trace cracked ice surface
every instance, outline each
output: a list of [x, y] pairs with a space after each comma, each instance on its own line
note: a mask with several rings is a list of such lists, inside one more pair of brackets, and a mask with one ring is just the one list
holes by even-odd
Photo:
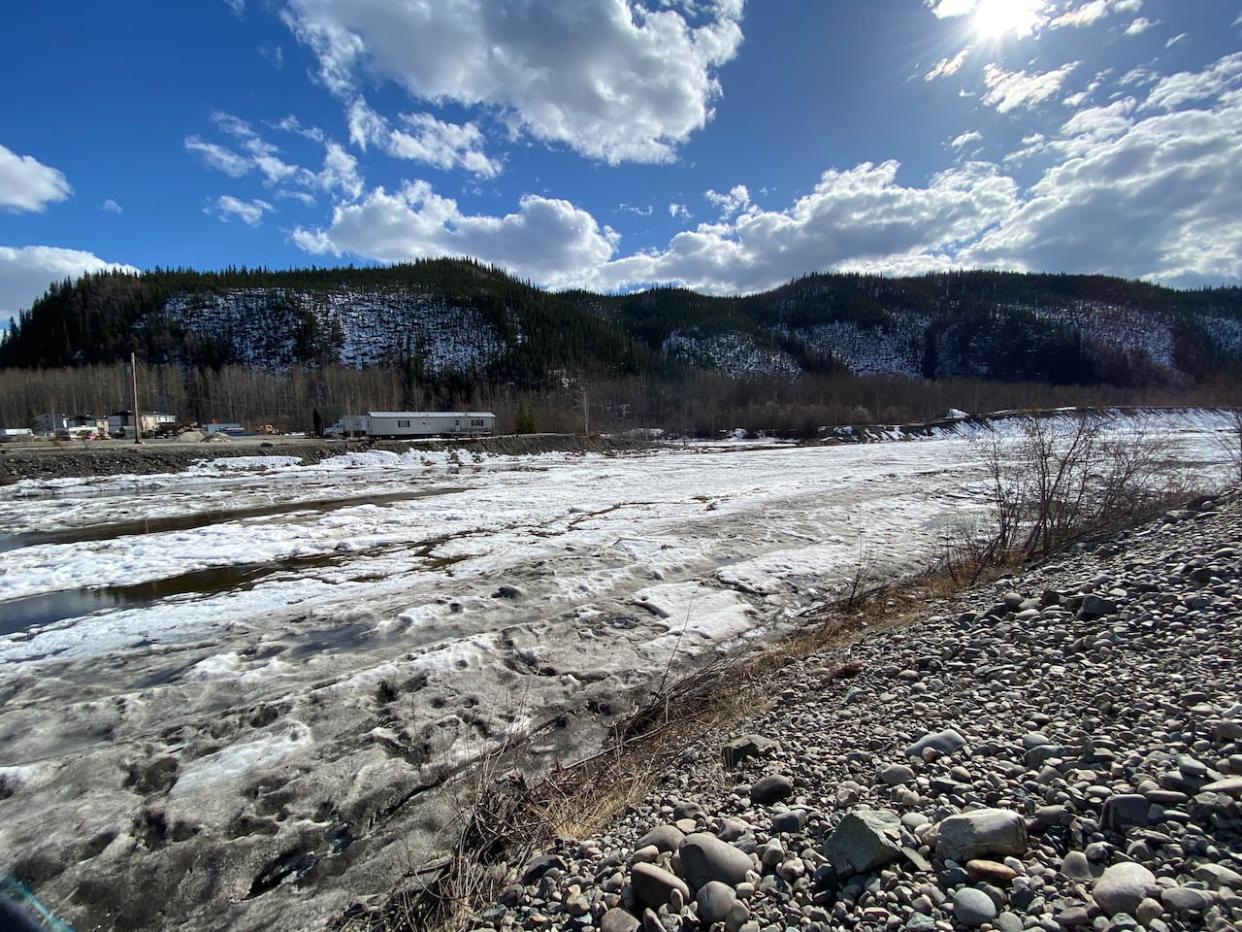
[[[464, 766], [506, 741], [531, 736], [516, 765], [531, 768], [592, 753], [604, 728], [662, 674], [796, 623], [799, 614], [848, 590], [861, 565], [875, 580], [912, 573], [935, 554], [943, 528], [978, 513], [983, 499], [978, 446], [964, 439], [803, 449], [770, 445], [699, 447], [623, 456], [460, 457], [412, 452], [302, 467], [273, 461], [258, 475], [210, 465], [176, 476], [24, 484], [0, 492], [0, 534], [83, 530], [124, 520], [124, 535], [12, 547], [0, 560], [0, 599], [32, 598], [82, 587], [149, 585], [152, 598], [0, 636], [0, 868], [39, 877], [36, 892], [75, 923], [210, 928], [318, 927], [358, 898], [388, 892], [408, 867], [433, 857], [452, 832]], [[265, 571], [238, 584], [161, 596], [159, 586], [190, 573], [225, 574], [241, 566]], [[145, 533], [134, 523], [211, 513], [202, 527]], [[1179, 438], [1188, 459], [1209, 463], [1215, 454], [1207, 435], [1188, 432]], [[273, 503], [283, 510], [246, 517], [228, 513]], [[357, 503], [325, 511], [314, 503], [343, 498]]]

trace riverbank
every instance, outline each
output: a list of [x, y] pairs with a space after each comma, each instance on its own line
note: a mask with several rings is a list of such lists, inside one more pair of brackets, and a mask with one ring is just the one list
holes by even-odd
[[[536, 809], [563, 817], [550, 831], [567, 837], [513, 863], [493, 852], [481, 875], [497, 878], [498, 897], [463, 922], [473, 929], [676, 930], [985, 929], [1234, 929], [1242, 919], [1242, 640], [1242, 504], [1237, 497], [1168, 513], [1155, 521], [951, 598], [927, 598], [913, 617], [899, 600], [855, 621], [863, 627], [821, 650], [776, 655], [766, 671], [736, 668], [714, 686], [736, 695], [736, 713], [722, 716], [717, 701], [674, 740], [655, 731], [619, 756], [647, 762], [644, 770], [612, 761], [580, 783], [562, 778], [556, 791], [535, 789]], [[564, 793], [581, 794], [572, 816], [546, 802]], [[600, 787], [608, 772], [633, 779]], [[521, 824], [510, 814], [511, 834], [522, 837]]]
[[535, 434], [420, 441], [388, 441], [366, 442], [328, 441], [311, 438], [253, 437], [217, 442], [145, 441], [141, 446], [122, 441], [68, 442], [33, 442], [0, 446], [0, 485], [26, 479], [70, 478], [125, 475], [152, 475], [181, 472], [202, 461], [238, 457], [294, 457], [307, 466], [344, 454], [373, 450], [403, 453], [411, 449], [430, 452], [458, 449], [487, 455], [532, 455], [550, 453], [595, 453], [628, 452], [649, 448], [651, 444], [639, 440], [555, 434]]

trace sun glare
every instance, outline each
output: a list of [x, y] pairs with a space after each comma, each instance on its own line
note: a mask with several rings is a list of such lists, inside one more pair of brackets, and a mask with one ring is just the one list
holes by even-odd
[[973, 14], [973, 29], [980, 38], [997, 41], [1010, 36], [1019, 38], [1034, 32], [1042, 19], [1046, 0], [979, 0]]

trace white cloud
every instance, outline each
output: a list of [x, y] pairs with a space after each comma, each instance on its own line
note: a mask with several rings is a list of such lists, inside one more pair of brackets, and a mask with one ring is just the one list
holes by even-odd
[[1140, 35], [1152, 28], [1160, 24], [1161, 20], [1151, 20], [1145, 17], [1139, 17], [1132, 21], [1123, 33], [1127, 36], [1132, 37]]
[[502, 163], [485, 155], [483, 134], [474, 123], [457, 124], [441, 121], [429, 113], [405, 114], [400, 117], [406, 129], [394, 129], [389, 121], [371, 108], [360, 96], [352, 102], [348, 110], [348, 122], [351, 142], [365, 150], [368, 145], [376, 145], [393, 157], [418, 161], [446, 170], [461, 168], [483, 178], [494, 178], [502, 172]]
[[1142, 0], [1089, 0], [1079, 6], [1070, 8], [1062, 15], [1052, 20], [1050, 24], [1052, 28], [1088, 26], [1116, 13], [1135, 12], [1142, 8]]
[[[1051, 160], [1025, 191], [997, 165], [975, 160], [925, 179], [899, 182], [900, 166], [895, 161], [824, 172], [814, 190], [781, 209], [768, 210], [752, 202], [746, 185], [704, 195], [725, 213], [720, 218], [674, 234], [664, 247], [623, 254], [619, 235], [567, 201], [527, 195], [513, 213], [501, 216], [463, 214], [455, 201], [436, 194], [424, 180], [390, 193], [380, 187], [353, 204], [337, 204], [326, 227], [295, 229], [293, 242], [310, 253], [393, 261], [441, 255], [468, 255], [501, 265], [545, 285], [613, 289], [671, 282], [718, 294], [762, 290], [813, 270], [834, 269], [910, 274], [945, 268], [986, 267], [1112, 274], [1156, 279], [1183, 285], [1242, 278], [1242, 120], [1242, 89], [1233, 84], [1233, 55], [1196, 74], [1174, 75], [1144, 98], [1142, 93], [1079, 109], [1052, 134], [1028, 134], [1006, 162], [1040, 154]], [[667, 209], [674, 220], [689, 219], [685, 206], [674, 202]]]
[[282, 18], [318, 58], [323, 85], [348, 100], [356, 96], [360, 75], [377, 76], [398, 82], [413, 98], [482, 107], [505, 121], [511, 130], [545, 141], [563, 143], [584, 154], [613, 164], [623, 161], [658, 162], [672, 160], [679, 145], [711, 119], [713, 102], [722, 93], [715, 71], [738, 53], [744, 0], [716, 0], [698, 5], [698, 16], [685, 9], [654, 10], [631, 0], [544, 0], [538, 3], [498, 3], [491, 0], [457, 0], [451, 3], [383, 3], [376, 0], [290, 0]]
[[118, 202], [110, 198], [100, 204], [100, 209], [106, 212], [113, 213], [119, 215], [123, 213], [123, 208]]
[[195, 135], [186, 137], [184, 144], [187, 151], [198, 154], [207, 166], [235, 178], [241, 177], [251, 170], [250, 160], [227, 148], [214, 143], [205, 141]]
[[108, 262], [89, 252], [73, 249], [48, 246], [34, 246], [14, 247], [0, 246], [0, 320], [15, 316], [17, 311], [28, 308], [52, 283], [88, 273], [110, 270], [137, 272], [132, 266]]
[[302, 128], [294, 116], [286, 117], [277, 127], [323, 143], [325, 152], [323, 166], [318, 172], [283, 160], [277, 155], [279, 148], [262, 138], [248, 122], [228, 113], [217, 112], [212, 118], [220, 131], [236, 139], [246, 154], [241, 154], [229, 148], [191, 136], [184, 141], [187, 150], [198, 153], [208, 166], [237, 179], [253, 171], [258, 172], [266, 186], [289, 185], [336, 194], [352, 199], [361, 195], [365, 186], [356, 159], [339, 144], [327, 138], [316, 128]]
[[973, 143], [982, 141], [983, 135], [977, 131], [969, 131], [961, 134], [949, 142], [949, 146], [956, 150], [960, 150]]
[[1189, 38], [1187, 33], [1180, 33], [1170, 38], [1166, 43], [1165, 48], [1171, 48]]
[[386, 262], [441, 256], [469, 256], [499, 265], [554, 288], [583, 282], [613, 255], [619, 237], [608, 227], [601, 228], [591, 215], [566, 201], [531, 195], [522, 197], [518, 211], [501, 217], [463, 214], [454, 200], [436, 194], [426, 181], [416, 181], [391, 194], [379, 187], [358, 203], [336, 206], [329, 228], [313, 230], [298, 227], [293, 234], [293, 242], [311, 254], [355, 255]]
[[320, 128], [312, 126], [308, 127], [303, 126], [295, 115], [290, 114], [274, 124], [270, 124], [273, 128], [296, 134], [320, 143], [325, 142], [326, 136]]
[[1024, 71], [1008, 72], [990, 63], [985, 69], [984, 80], [988, 90], [983, 99], [984, 104], [995, 107], [1002, 115], [1020, 107], [1029, 109], [1047, 100], [1057, 94], [1068, 77], [1078, 66], [1079, 62], [1072, 62], [1052, 71], [1029, 74]]
[[932, 81], [940, 78], [954, 75], [961, 69], [972, 50], [970, 45], [953, 57], [939, 60], [925, 76], [925, 81]]
[[230, 222], [235, 217], [253, 228], [260, 225], [265, 212], [274, 212], [275, 208], [269, 203], [260, 199], [245, 201], [230, 195], [223, 195], [208, 204], [204, 209], [204, 213], [218, 217], [221, 222]]
[[835, 268], [881, 271], [896, 274], [920, 272], [952, 265], [949, 249], [959, 242], [970, 241], [1017, 208], [1017, 185], [991, 166], [976, 162], [933, 176], [925, 187], [906, 187], [897, 183], [898, 162], [864, 163], [847, 171], [826, 171], [813, 191], [782, 211], [767, 211], [752, 207], [730, 223], [701, 224], [697, 229], [676, 234], [665, 251], [639, 254], [612, 261], [597, 272], [596, 285], [611, 288], [655, 282], [673, 282], [711, 292], [748, 292], [770, 287], [812, 270]]
[[284, 65], [284, 55], [283, 48], [277, 44], [269, 44], [265, 43], [258, 46], [258, 52], [261, 57], [268, 61], [276, 70], [282, 70]]
[[692, 219], [693, 215], [686, 205], [675, 202], [670, 202], [668, 206], [669, 216], [674, 219], [687, 220]]
[[314, 196], [308, 192], [283, 189], [278, 189], [274, 195], [279, 199], [283, 199], [294, 200], [308, 207], [314, 207], [317, 202]]
[[239, 17], [243, 14], [245, 7], [245, 0], [224, 0], [225, 4], [229, 7], [233, 14]]
[[1172, 110], [1192, 102], [1216, 97], [1235, 87], [1242, 85], [1242, 51], [1223, 57], [1201, 72], [1182, 72], [1161, 78], [1152, 88], [1144, 105], [1145, 110]]
[[617, 211], [632, 213], [638, 216], [649, 217], [653, 215], [655, 208], [651, 205], [642, 206], [623, 203], [617, 207]]
[[74, 192], [62, 171], [43, 164], [31, 156], [21, 156], [0, 144], [0, 210], [15, 212], [42, 212], [48, 204], [65, 200]]
[[727, 218], [748, 207], [751, 201], [750, 195], [746, 186], [738, 184], [734, 186], [729, 192], [722, 194], [710, 189], [704, 193], [705, 199], [719, 209], [722, 220]]
[[1178, 285], [1242, 277], [1242, 164], [1235, 155], [1242, 150], [1242, 91], [1230, 91], [1212, 107], [1163, 113], [1135, 122], [1129, 114], [1133, 101], [1085, 112], [1068, 121], [1058, 144], [1068, 157], [1048, 170], [1026, 195], [1024, 205], [1012, 218], [959, 255], [963, 264], [1001, 265], [1016, 268], [1151, 277]]

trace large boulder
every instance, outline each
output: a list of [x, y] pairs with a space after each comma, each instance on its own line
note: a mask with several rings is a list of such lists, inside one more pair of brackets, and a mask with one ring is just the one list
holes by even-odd
[[824, 853], [837, 874], [843, 877], [870, 872], [901, 857], [901, 824], [899, 816], [894, 811], [860, 808], [847, 813], [825, 844]]
[[754, 868], [750, 855], [708, 833], [697, 833], [688, 836], [678, 849], [682, 875], [693, 890], [697, 890], [712, 881], [719, 881], [733, 887], [746, 880], [746, 873]]
[[631, 883], [636, 898], [643, 905], [656, 909], [669, 903], [673, 892], [678, 891], [684, 901], [689, 901], [690, 893], [685, 882], [673, 874], [649, 863], [638, 863], [632, 868]]
[[1152, 872], [1140, 864], [1132, 862], [1124, 862], [1108, 867], [1094, 885], [1093, 894], [1097, 904], [1109, 916], [1121, 913], [1133, 915], [1142, 901], [1160, 889]]
[[1024, 821], [1016, 812], [999, 809], [981, 809], [949, 817], [939, 824], [937, 834], [937, 855], [943, 859], [964, 863], [970, 860], [990, 856], [1020, 856], [1027, 851], [1028, 837]]

